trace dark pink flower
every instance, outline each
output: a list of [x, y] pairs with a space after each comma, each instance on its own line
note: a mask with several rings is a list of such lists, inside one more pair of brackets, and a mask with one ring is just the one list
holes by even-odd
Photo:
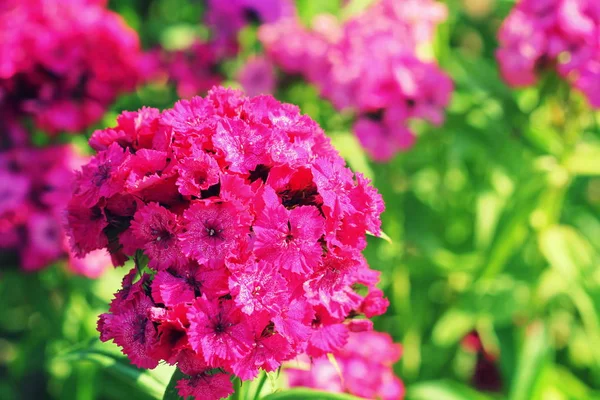
[[199, 296], [194, 303], [188, 314], [190, 325], [188, 333], [192, 349], [203, 354], [206, 361], [211, 367], [218, 367], [221, 362], [230, 362], [244, 356], [249, 350], [252, 343], [252, 334], [244, 319], [240, 310], [231, 300], [208, 300]]
[[155, 132], [159, 128], [158, 126], [160, 111], [154, 108], [144, 107], [136, 112], [132, 112], [124, 111], [117, 119], [118, 125], [112, 129], [105, 129], [95, 131], [90, 138], [89, 143], [92, 148], [98, 151], [105, 150], [113, 143], [117, 143], [124, 148], [128, 148], [135, 150], [144, 148], [149, 149], [153, 148]]
[[212, 265], [218, 265], [223, 263], [227, 252], [232, 250], [240, 238], [249, 234], [250, 222], [250, 217], [230, 202], [196, 201], [184, 213], [185, 232], [180, 235], [181, 244], [184, 254], [194, 259], [199, 263], [208, 263]]
[[553, 0], [535, 2], [530, 0], [518, 2], [504, 21], [498, 34], [500, 46], [496, 53], [502, 76], [510, 86], [529, 86], [535, 84], [539, 73], [548, 70], [554, 70], [575, 88], [583, 92], [593, 107], [598, 108], [600, 104], [594, 87], [599, 86], [600, 78], [597, 65], [600, 61], [599, 44], [595, 38], [600, 27], [600, 13], [597, 3], [591, 0]]
[[196, 297], [203, 295], [210, 299], [215, 299], [228, 293], [227, 280], [227, 271], [223, 268], [209, 269], [190, 261], [188, 264], [178, 267], [175, 266], [158, 272], [154, 278], [152, 286], [152, 295], [155, 302], [171, 307], [183, 302], [188, 303], [192, 303]]
[[221, 372], [213, 372], [205, 371], [194, 374], [188, 379], [182, 379], [178, 381], [176, 387], [180, 396], [187, 398], [188, 396], [192, 396], [196, 399], [220, 399], [227, 398], [230, 394], [234, 393], [233, 386], [229, 375]]
[[181, 229], [178, 219], [178, 216], [156, 203], [149, 203], [137, 211], [131, 224], [131, 229], [134, 237], [149, 258], [149, 266], [159, 270], [184, 265], [188, 262], [181, 250], [178, 235]]
[[219, 174], [220, 170], [218, 164], [214, 159], [204, 152], [200, 151], [187, 158], [183, 158], [178, 166], [179, 177], [177, 180], [179, 191], [182, 195], [193, 196], [200, 196], [202, 190], [206, 190], [211, 186], [219, 183]]
[[99, 121], [107, 109], [119, 94], [134, 89], [139, 80], [137, 65], [141, 54], [137, 35], [118, 14], [108, 10], [102, 1], [91, 1], [28, 0], [21, 2], [14, 2], [13, 6], [0, 8], [0, 29], [4, 34], [0, 46], [0, 93], [0, 109], [7, 110], [19, 118], [31, 116], [38, 127], [53, 134], [63, 131], [80, 131]]
[[[125, 279], [108, 312], [102, 316], [98, 327], [104, 340], [113, 339], [137, 365], [154, 365], [161, 360], [177, 365], [189, 377], [179, 383], [182, 393], [198, 396], [217, 396], [232, 390], [223, 371], [249, 380], [261, 370], [274, 371], [282, 362], [304, 353], [317, 357], [343, 347], [350, 331], [365, 330], [369, 324], [353, 323], [355, 318], [382, 313], [387, 304], [376, 287], [380, 275], [369, 269], [361, 253], [366, 244], [366, 233], [380, 234], [379, 214], [384, 209], [381, 197], [363, 176], [352, 174], [316, 123], [300, 113], [297, 107], [281, 104], [269, 96], [246, 98], [237, 90], [214, 88], [207, 97], [181, 101], [159, 115], [148, 109], [122, 115], [116, 128], [95, 132], [93, 140], [99, 154], [79, 172], [67, 215], [72, 248], [81, 255], [100, 246], [107, 248], [115, 264], [123, 264], [132, 255], [137, 266]], [[136, 270], [149, 270], [136, 282]], [[96, 178], [100, 186], [90, 185], [89, 178]], [[361, 285], [368, 289], [362, 296], [357, 291]], [[88, 231], [95, 232], [94, 238], [85, 237]]]
[[217, 129], [212, 139], [216, 148], [223, 152], [225, 160], [230, 164], [229, 169], [234, 172], [242, 173], [243, 174], [255, 170], [258, 165], [264, 165], [269, 164], [268, 153], [268, 146], [270, 137], [266, 133], [266, 127], [259, 125], [255, 127], [251, 126], [239, 120], [232, 119], [232, 120], [222, 122], [217, 125]]
[[96, 278], [108, 264], [108, 258], [103, 250], [87, 258], [73, 257], [77, 255], [83, 257], [86, 253], [106, 247], [107, 243], [102, 230], [107, 225], [102, 214], [96, 214], [96, 210], [85, 207], [75, 210], [71, 219], [73, 230], [77, 231], [78, 241], [72, 240], [70, 252], [67, 237], [70, 232], [64, 226], [64, 215], [71, 193], [74, 174], [72, 169], [78, 167], [86, 160], [69, 146], [50, 146], [46, 148], [14, 148], [0, 153], [0, 177], [6, 185], [0, 189], [0, 229], [3, 239], [1, 244], [2, 252], [10, 252], [17, 255], [16, 263], [27, 271], [39, 270], [54, 263], [69, 260], [68, 267], [75, 273]]
[[[413, 0], [402, 2], [401, 7], [396, 0], [379, 0], [364, 11], [342, 23], [329, 16], [319, 16], [315, 18], [311, 29], [304, 28], [294, 17], [260, 27], [259, 37], [265, 47], [267, 57], [290, 75], [300, 75], [319, 88], [321, 95], [332, 102], [337, 109], [356, 112], [355, 133], [369, 154], [378, 161], [387, 161], [398, 152], [411, 148], [415, 138], [408, 129], [408, 121], [413, 118], [426, 119], [437, 125], [443, 121], [443, 109], [448, 105], [453, 87], [451, 80], [432, 61], [419, 58], [419, 47], [432, 42], [435, 26], [446, 18], [447, 12], [445, 6], [432, 0]], [[382, 123], [380, 114], [399, 115], [404, 117]]]
[[104, 228], [108, 227], [108, 222], [103, 214], [102, 210], [98, 207], [89, 208], [85, 207], [74, 199], [67, 206], [66, 218], [67, 220], [67, 234], [69, 237], [71, 247], [76, 255], [81, 257], [90, 252], [99, 249], [105, 248], [108, 244], [107, 238], [103, 233]]
[[136, 291], [128, 302], [121, 302], [120, 306], [110, 313], [101, 315], [98, 325], [102, 341], [114, 340], [117, 345], [121, 346], [124, 354], [128, 356], [132, 363], [141, 368], [153, 368], [157, 366], [160, 359], [164, 357], [160, 352], [159, 339], [157, 331], [149, 315], [150, 308], [154, 306], [152, 300], [141, 291]]
[[[287, 282], [276, 269], [275, 264], [266, 263], [262, 260], [258, 262], [250, 261], [236, 269], [229, 279], [229, 286], [232, 296], [235, 296], [235, 301], [237, 305], [243, 313], [250, 315], [261, 311], [265, 311], [274, 316], [278, 315], [281, 310], [281, 306], [288, 302], [288, 293]], [[230, 270], [233, 268], [228, 264]]]
[[127, 160], [131, 156], [126, 149], [125, 151], [117, 144], [113, 142], [105, 152], [101, 152], [90, 161], [90, 163], [82, 167], [81, 175], [78, 181], [79, 185], [75, 191], [74, 195], [80, 199], [83, 206], [92, 207], [103, 197], [107, 198], [119, 192], [123, 189], [127, 175], [127, 170], [121, 167]]
[[310, 206], [303, 206], [288, 210], [281, 204], [279, 199], [273, 190], [266, 190], [264, 195], [265, 207], [255, 222], [253, 229], [256, 236], [255, 247], [255, 253], [260, 257], [295, 273], [302, 274], [310, 273], [321, 261], [323, 249], [319, 240], [324, 233], [324, 224], [325, 220], [316, 207]]
[[12, 172], [8, 170], [0, 170], [0, 180], [3, 184], [0, 190], [0, 215], [7, 213], [19, 207], [25, 199], [29, 189], [30, 182], [26, 176]]
[[251, 329], [254, 335], [254, 341], [249, 352], [242, 358], [232, 365], [233, 372], [243, 380], [250, 380], [256, 377], [260, 368], [268, 372], [276, 370], [281, 365], [282, 361], [289, 359], [292, 353], [292, 349], [289, 342], [282, 336], [274, 330], [274, 325], [269, 322], [269, 315], [264, 313], [256, 313], [250, 321]]
[[246, 94], [250, 96], [256, 96], [262, 94], [271, 94], [274, 92], [276, 84], [276, 78], [273, 64], [268, 60], [262, 57], [254, 57], [249, 59], [238, 73], [238, 79]]
[[315, 270], [312, 275], [308, 276], [303, 285], [309, 303], [316, 305], [320, 305], [326, 309], [330, 315], [336, 318], [345, 318], [351, 311], [359, 306], [361, 302], [361, 297], [350, 287], [349, 282], [354, 280], [354, 275], [358, 267], [357, 261], [345, 255], [338, 256], [330, 253], [324, 259], [324, 261], [320, 268]]
[[311, 363], [309, 371], [294, 368], [294, 362], [286, 370], [291, 387], [304, 386], [333, 392], [346, 393], [368, 399], [399, 400], [404, 397], [404, 387], [402, 383], [394, 374], [392, 365], [399, 360], [401, 353], [400, 345], [393, 343], [391, 337], [387, 334], [371, 331], [366, 332], [350, 333], [347, 344], [333, 353], [337, 364], [336, 367], [326, 356], [307, 360]]

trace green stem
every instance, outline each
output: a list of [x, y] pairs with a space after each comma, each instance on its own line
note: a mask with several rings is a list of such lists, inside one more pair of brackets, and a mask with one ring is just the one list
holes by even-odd
[[261, 392], [267, 380], [267, 374], [266, 372], [262, 372], [260, 378], [260, 379], [253, 397], [253, 400], [259, 400]]
[[243, 386], [242, 382], [238, 377], [234, 377], [233, 384], [234, 390], [234, 394], [230, 395], [229, 400], [244, 400], [246, 399], [245, 390], [245, 386]]

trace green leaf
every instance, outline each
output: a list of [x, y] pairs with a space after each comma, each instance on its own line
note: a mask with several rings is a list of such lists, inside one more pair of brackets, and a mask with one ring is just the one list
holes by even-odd
[[539, 237], [539, 242], [540, 250], [551, 266], [555, 268], [567, 279], [573, 279], [579, 277], [582, 272], [592, 267], [592, 249], [588, 242], [572, 227], [555, 225], [544, 230]]
[[406, 400], [487, 400], [492, 398], [482, 394], [468, 387], [454, 382], [441, 380], [439, 381], [424, 382], [409, 386], [407, 391]]
[[363, 148], [354, 134], [347, 132], [335, 132], [330, 134], [331, 140], [333, 145], [339, 152], [342, 157], [347, 160], [348, 164], [353, 171], [362, 173], [366, 177], [372, 181], [375, 175], [368, 161], [368, 158]]
[[480, 278], [492, 278], [502, 271], [510, 257], [519, 249], [521, 248], [529, 233], [528, 220], [532, 212], [538, 204], [541, 196], [540, 192], [544, 189], [545, 182], [538, 176], [534, 176], [533, 179], [523, 182], [516, 190], [517, 193], [513, 196], [510, 207], [505, 208], [502, 216], [498, 224], [497, 232], [489, 250], [485, 267], [481, 273]]
[[296, 388], [282, 391], [263, 397], [262, 400], [303, 400], [308, 399], [331, 400], [359, 400], [360, 398], [351, 395], [339, 393], [333, 393], [309, 389], [307, 388]]
[[436, 344], [443, 347], [447, 347], [455, 344], [463, 338], [468, 333], [472, 330], [475, 325], [475, 316], [473, 313], [454, 308], [447, 311], [438, 321], [433, 329], [432, 338]]
[[314, 17], [320, 14], [327, 13], [337, 15], [340, 9], [340, 0], [326, 0], [322, 1], [308, 0], [297, 0], [296, 2], [298, 13], [301, 19], [306, 25], [310, 26]]
[[549, 378], [560, 391], [565, 394], [574, 399], [598, 399], [598, 395], [597, 393], [593, 396], [590, 388], [571, 372], [567, 369], [558, 365], [556, 365], [548, 370]]
[[547, 331], [541, 322], [532, 325], [526, 330], [524, 344], [521, 350], [518, 363], [515, 372], [509, 396], [509, 400], [530, 400], [535, 398], [535, 390], [537, 382], [540, 378], [545, 367], [549, 363], [550, 345]]
[[90, 348], [92, 349], [79, 350], [54, 358], [60, 361], [89, 361], [102, 366], [105, 371], [123, 381], [157, 399], [161, 399], [164, 389], [164, 385], [151, 375], [148, 370], [139, 369], [132, 365], [126, 357], [121, 357], [104, 350]]
[[179, 400], [181, 399], [176, 388], [176, 385], [178, 381], [186, 377], [186, 375], [178, 369], [175, 370], [164, 392], [162, 399], [165, 400]]
[[264, 387], [267, 381], [268, 376], [266, 372], [265, 371], [261, 371], [258, 378], [252, 381], [250, 384], [252, 387], [248, 392], [249, 394], [252, 390], [254, 393], [252, 397], [252, 400], [259, 400]]
[[342, 20], [346, 20], [362, 13], [372, 5], [376, 0], [350, 0], [346, 4], [341, 11], [340, 15]]
[[476, 247], [482, 249], [487, 248], [492, 241], [504, 203], [503, 199], [498, 195], [491, 191], [480, 193], [477, 199], [477, 209], [475, 236]]
[[489, 318], [497, 324], [512, 324], [513, 318], [527, 306], [529, 297], [529, 291], [526, 284], [515, 280], [508, 275], [504, 274], [498, 276], [494, 279], [479, 280], [459, 301], [458, 305], [461, 309], [478, 318], [483, 317]]
[[565, 160], [564, 164], [568, 171], [574, 174], [581, 175], [591, 175], [596, 176], [600, 175], [600, 144], [593, 144], [588, 143], [579, 145], [571, 155]]
[[161, 36], [161, 43], [164, 48], [170, 50], [180, 50], [189, 48], [192, 45], [199, 35], [199, 30], [197, 26], [189, 24], [179, 24], [168, 27], [164, 30]]
[[391, 244], [393, 243], [392, 239], [383, 231], [381, 231], [379, 235], [376, 235], [369, 231], [366, 231], [367, 235], [368, 235], [380, 238]]

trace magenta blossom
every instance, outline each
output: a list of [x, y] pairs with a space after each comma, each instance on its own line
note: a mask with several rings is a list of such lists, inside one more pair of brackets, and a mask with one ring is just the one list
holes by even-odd
[[237, 36], [239, 31], [249, 24], [257, 24], [272, 23], [283, 18], [294, 16], [295, 12], [294, 2], [290, 0], [207, 0], [206, 24], [213, 29], [214, 45], [225, 55], [231, 55], [235, 53], [237, 49]]
[[0, 9], [0, 108], [9, 111], [14, 117], [31, 116], [38, 127], [52, 134], [62, 131], [80, 131], [97, 122], [119, 94], [134, 88], [139, 79], [137, 68], [140, 52], [137, 34], [116, 14], [106, 9], [104, 2], [97, 1], [57, 0], [24, 0], [20, 1], [10, 1]]
[[344, 347], [332, 352], [340, 370], [326, 357], [313, 358], [303, 357], [298, 361], [310, 364], [310, 370], [293, 368], [295, 363], [291, 362], [286, 370], [290, 386], [295, 387], [299, 386], [315, 388], [332, 392], [347, 393], [367, 399], [399, 400], [404, 397], [404, 387], [402, 383], [394, 374], [392, 366], [401, 357], [401, 348], [399, 344], [393, 343], [391, 338], [388, 334], [371, 331], [364, 331], [350, 334], [348, 340]]
[[500, 46], [496, 54], [504, 80], [511, 86], [521, 87], [535, 84], [539, 73], [546, 70], [555, 70], [560, 76], [585, 95], [594, 108], [600, 108], [600, 96], [597, 89], [600, 85], [600, 44], [597, 39], [600, 31], [600, 3], [594, 0], [523, 0], [516, 5], [504, 22], [498, 34]]
[[260, 27], [259, 37], [264, 45], [269, 58], [287, 73], [295, 75], [299, 74], [318, 87], [323, 97], [331, 101], [337, 109], [354, 111], [356, 115], [354, 130], [360, 142], [372, 158], [378, 161], [387, 161], [400, 151], [410, 148], [415, 138], [408, 128], [408, 122], [412, 119], [422, 119], [438, 125], [444, 121], [444, 109], [449, 103], [453, 85], [449, 77], [432, 61], [422, 59], [417, 52], [419, 47], [431, 44], [435, 26], [445, 19], [447, 12], [445, 6], [432, 0], [379, 0], [364, 12], [342, 23], [329, 16], [320, 16], [314, 20], [312, 29], [305, 29], [297, 19], [290, 18]]
[[79, 222], [84, 219], [87, 225], [86, 238], [81, 244], [70, 247], [63, 226], [65, 207], [71, 195], [71, 186], [74, 177], [73, 169], [81, 166], [87, 160], [80, 156], [70, 146], [55, 146], [42, 149], [19, 148], [6, 151], [0, 153], [0, 180], [2, 184], [0, 192], [0, 253], [14, 260], [16, 265], [27, 271], [39, 270], [53, 263], [66, 259], [71, 270], [76, 273], [90, 277], [98, 277], [110, 263], [106, 250], [96, 250], [106, 246], [106, 240], [95, 243], [102, 236], [103, 223], [95, 223], [94, 209], [74, 210], [72, 219], [74, 229], [79, 229]]
[[[246, 97], [237, 91], [215, 87], [206, 97], [180, 101], [171, 109], [161, 112], [145, 108], [136, 113], [126, 112], [118, 120], [118, 127], [95, 132], [90, 142], [99, 152], [81, 171], [67, 209], [72, 248], [82, 255], [99, 247], [108, 249], [116, 266], [134, 255], [137, 268], [147, 271], [136, 283], [134, 270], [127, 276], [108, 313], [101, 316], [99, 327], [102, 340], [114, 340], [137, 366], [152, 367], [162, 360], [177, 365], [188, 377], [177, 384], [181, 395], [214, 400], [232, 391], [225, 378], [232, 373], [244, 380], [254, 378], [260, 370], [275, 371], [283, 362], [304, 353], [316, 357], [345, 345], [350, 330], [357, 330], [356, 316], [383, 314], [388, 304], [377, 287], [378, 274], [370, 269], [361, 253], [366, 244], [365, 233], [381, 234], [379, 217], [384, 208], [382, 198], [362, 175], [351, 173], [317, 124], [292, 105], [280, 103], [270, 96]], [[147, 269], [142, 263], [142, 254], [148, 258]]]
[[276, 79], [274, 67], [270, 61], [263, 57], [251, 57], [238, 73], [238, 79], [247, 95], [252, 96], [263, 94], [270, 94], [274, 93], [276, 83]]

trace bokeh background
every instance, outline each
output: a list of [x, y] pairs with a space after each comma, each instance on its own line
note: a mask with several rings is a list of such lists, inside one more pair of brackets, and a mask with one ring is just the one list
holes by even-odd
[[[403, 347], [403, 357], [393, 368], [406, 385], [408, 399], [456, 400], [463, 399], [600, 399], [600, 215], [600, 139], [599, 116], [580, 94], [571, 91], [567, 84], [548, 75], [538, 86], [517, 90], [509, 88], [501, 79], [495, 57], [497, 31], [515, 3], [508, 0], [447, 0], [448, 18], [438, 27], [431, 52], [456, 86], [442, 126], [418, 122], [412, 126], [418, 137], [414, 146], [386, 163], [372, 162], [350, 130], [350, 118], [320, 97], [317, 89], [298, 77], [281, 77], [275, 92], [277, 99], [296, 104], [322, 126], [351, 167], [371, 178], [387, 203], [382, 226], [390, 241], [370, 237], [366, 255], [371, 267], [382, 271], [382, 286], [391, 303], [388, 313], [375, 320], [376, 329], [390, 333]], [[0, 399], [159, 399], [173, 369], [164, 366], [150, 372], [133, 369], [114, 345], [97, 343], [96, 323], [128, 268], [110, 269], [97, 280], [74, 276], [59, 263], [36, 273], [24, 274], [4, 259], [0, 277]], [[184, 50], [198, 38], [207, 39], [211, 34], [203, 20], [206, 4], [197, 0], [110, 0], [108, 5], [138, 32], [144, 49]], [[86, 139], [95, 128], [112, 126], [121, 110], [135, 110], [142, 106], [169, 107], [179, 98], [176, 88], [165, 77], [140, 86], [135, 92], [120, 96], [100, 122], [80, 135], [59, 135], [56, 141], [71, 141], [87, 152]], [[240, 87], [236, 74], [250, 56], [261, 52], [256, 26], [250, 25], [238, 32], [240, 51], [213, 66], [224, 85]], [[296, 0], [297, 11], [305, 23], [326, 11], [343, 18], [368, 6], [369, 0]], [[49, 139], [39, 130], [32, 135], [36, 145], [45, 145]]]

